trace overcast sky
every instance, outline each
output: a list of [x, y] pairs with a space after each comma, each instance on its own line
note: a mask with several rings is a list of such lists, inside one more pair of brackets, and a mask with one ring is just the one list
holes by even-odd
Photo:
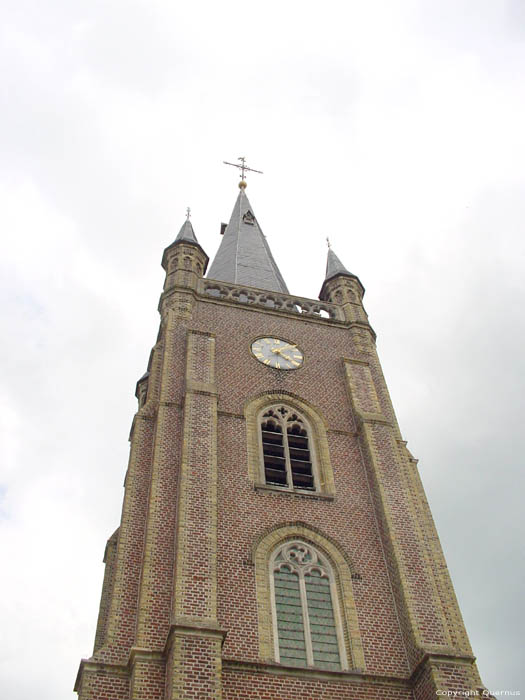
[[524, 429], [525, 13], [524, 0], [444, 0], [204, 2], [109, 0], [3, 0], [0, 27], [0, 121], [1, 331], [0, 545], [3, 559], [0, 604], [0, 692], [8, 700], [69, 700], [80, 658], [91, 655], [103, 572], [102, 558], [106, 540], [119, 523], [136, 381], [143, 373], [158, 329], [157, 301], [163, 284], [162, 253], [181, 227], [188, 205], [199, 241], [211, 257], [217, 248], [221, 221], [227, 221], [238, 192], [236, 172], [221, 163], [242, 156], [265, 174], [249, 177], [248, 195], [291, 292], [316, 298], [323, 280], [327, 234], [341, 260], [366, 286], [365, 302], [403, 434], [420, 468], [484, 683], [493, 689], [525, 690], [523, 671], [523, 479]]

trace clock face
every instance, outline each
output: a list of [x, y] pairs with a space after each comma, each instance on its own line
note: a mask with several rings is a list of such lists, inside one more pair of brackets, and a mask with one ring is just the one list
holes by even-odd
[[294, 344], [287, 341], [276, 338], [268, 337], [264, 337], [256, 340], [252, 343], [251, 348], [253, 354], [257, 360], [266, 365], [277, 369], [288, 370], [299, 369], [302, 365], [304, 360], [304, 356], [301, 350]]

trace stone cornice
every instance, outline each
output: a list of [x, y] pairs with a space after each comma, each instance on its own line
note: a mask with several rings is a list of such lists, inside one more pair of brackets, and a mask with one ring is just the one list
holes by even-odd
[[130, 671], [137, 661], [160, 663], [165, 663], [165, 657], [164, 652], [152, 650], [151, 649], [136, 647], [132, 647], [130, 651], [128, 663], [128, 668]]
[[[251, 662], [223, 657], [222, 664], [224, 670], [238, 672], [268, 674], [300, 678], [307, 681], [314, 680], [355, 683], [366, 682], [381, 685], [385, 684], [398, 687], [411, 687], [428, 664], [456, 664], [469, 666], [476, 662], [475, 656], [459, 655], [453, 653], [427, 652], [421, 658], [408, 678], [393, 676], [369, 674], [356, 669], [345, 671], [333, 671], [321, 669], [292, 667], [270, 662]], [[74, 686], [75, 693], [79, 691], [81, 676], [84, 671], [103, 672], [113, 675], [128, 677], [136, 660], [163, 663], [174, 635], [178, 633], [185, 635], [212, 637], [225, 639], [227, 632], [211, 622], [196, 620], [188, 618], [180, 618], [171, 625], [164, 650], [158, 651], [133, 647], [130, 651], [128, 664], [117, 664], [82, 658]]]
[[200, 619], [181, 617], [176, 617], [170, 626], [163, 653], [166, 657], [176, 635], [193, 636], [219, 638], [223, 644], [228, 632], [217, 625], [214, 621]]
[[388, 685], [407, 688], [411, 687], [427, 664], [440, 664], [445, 663], [471, 666], [475, 661], [475, 657], [466, 655], [458, 655], [451, 653], [425, 653], [409, 677], [392, 676], [366, 673], [356, 669], [345, 671], [335, 671], [321, 669], [292, 667], [270, 662], [250, 662], [234, 659], [222, 658], [223, 669], [236, 672], [270, 674], [300, 678], [307, 681], [314, 680], [355, 683], [361, 683], [366, 682], [381, 685]]
[[318, 491], [310, 491], [295, 489], [287, 489], [277, 486], [270, 485], [265, 483], [254, 483], [254, 489], [257, 491], [264, 491], [281, 494], [281, 495], [297, 497], [305, 497], [309, 499], [331, 501], [335, 499], [334, 494], [329, 494]]
[[414, 680], [428, 663], [433, 664], [447, 664], [472, 665], [476, 660], [476, 656], [461, 654], [455, 654], [453, 651], [449, 652], [437, 652], [425, 652], [414, 668], [411, 674], [411, 680]]
[[332, 428], [327, 428], [327, 434], [342, 435], [342, 436], [351, 437], [355, 437], [358, 435], [357, 431], [351, 431], [343, 430]]
[[[344, 316], [338, 305], [327, 302], [291, 295], [280, 292], [273, 292], [246, 286], [212, 280], [201, 279], [197, 288], [197, 295], [202, 299], [216, 303], [259, 309], [271, 314], [284, 314], [290, 317], [317, 321], [330, 324], [345, 325]], [[328, 317], [322, 316], [323, 311]]]
[[208, 395], [214, 396], [218, 396], [217, 387], [215, 383], [203, 382], [191, 379], [187, 379], [186, 384], [186, 392], [190, 393]]
[[[191, 296], [196, 300], [223, 306], [234, 306], [245, 310], [256, 311], [262, 311], [267, 314], [281, 316], [304, 321], [345, 328], [360, 328], [370, 333], [375, 341], [376, 334], [368, 322], [360, 321], [346, 321], [339, 305], [307, 298], [275, 292], [271, 292], [229, 283], [217, 282], [212, 280], [200, 279], [196, 290], [188, 287], [174, 286], [160, 295], [158, 310], [162, 312], [164, 302], [171, 296], [178, 293], [184, 293]], [[204, 291], [210, 289], [223, 287], [229, 291], [225, 296], [214, 296]], [[279, 307], [267, 306], [261, 299], [277, 298], [284, 303]], [[324, 311], [329, 306], [332, 317], [327, 318], [320, 315], [320, 311]], [[309, 312], [308, 308], [319, 310]], [[233, 291], [238, 296], [230, 296]], [[246, 296], [246, 301], [242, 300], [242, 296]]]
[[362, 684], [363, 682], [407, 688], [409, 687], [409, 679], [395, 676], [386, 676], [372, 675], [356, 669], [344, 671], [335, 671], [313, 668], [302, 668], [269, 662], [249, 662], [232, 659], [223, 658], [222, 663], [224, 670], [233, 672], [267, 674], [294, 677], [307, 681], [318, 680], [326, 681], [356, 683]]
[[380, 424], [385, 425], [389, 427], [394, 427], [392, 421], [387, 418], [379, 413], [375, 413], [360, 411], [356, 411], [357, 420], [358, 424], [358, 433], [360, 432], [365, 424]]
[[217, 412], [218, 416], [225, 416], [234, 418], [239, 419], [244, 421], [246, 420], [245, 415], [232, 412], [225, 410], [218, 410]]
[[74, 691], [79, 693], [82, 676], [84, 672], [102, 672], [123, 677], [129, 677], [129, 666], [126, 664], [116, 664], [108, 662], [95, 661], [91, 659], [81, 659], [74, 686]]
[[425, 652], [412, 671], [410, 678], [411, 685], [414, 685], [423, 671], [428, 666], [444, 664], [454, 664], [464, 666], [470, 666], [475, 663], [476, 657], [469, 655], [459, 654], [459, 655], [452, 652]]

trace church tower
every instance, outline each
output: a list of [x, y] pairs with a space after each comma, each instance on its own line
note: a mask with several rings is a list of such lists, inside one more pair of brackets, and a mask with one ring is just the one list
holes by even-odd
[[161, 260], [166, 276], [159, 304], [160, 328], [145, 375], [137, 382], [138, 409], [131, 428], [131, 447], [120, 526], [107, 542], [104, 559], [106, 566], [93, 655], [81, 662], [75, 686], [81, 700], [294, 700], [298, 698], [332, 700], [430, 700], [449, 691], [473, 695], [483, 689], [417, 468], [398, 426], [376, 351], [375, 336], [363, 305], [364, 287], [329, 248], [325, 279], [317, 300], [290, 295], [241, 182], [239, 194], [219, 248], [206, 276], [208, 261], [188, 218]]

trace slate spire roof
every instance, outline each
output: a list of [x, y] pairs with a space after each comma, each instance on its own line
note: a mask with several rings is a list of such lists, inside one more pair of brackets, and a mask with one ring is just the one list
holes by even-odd
[[191, 222], [188, 217], [188, 219], [186, 219], [177, 236], [174, 242], [186, 241], [198, 244]]
[[207, 277], [215, 280], [250, 286], [269, 291], [282, 292], [288, 294], [288, 289], [273, 257], [265, 237], [254, 214], [244, 188], [241, 183], [241, 188], [228, 225], [225, 230], [223, 238], [208, 273]]
[[347, 269], [340, 260], [331, 247], [329, 247], [328, 251], [325, 278], [319, 296], [320, 299], [325, 301], [329, 300], [329, 295], [326, 289], [327, 282], [333, 278], [339, 276], [344, 276], [354, 278], [359, 284], [364, 295], [365, 290], [361, 282], [358, 277]]
[[331, 246], [328, 250], [326, 270], [325, 281], [326, 281], [338, 275], [346, 275], [350, 276], [355, 277], [351, 272], [347, 270], [343, 264], [332, 249]]
[[162, 261], [162, 265], [166, 270], [167, 260], [167, 254], [172, 248], [174, 246], [181, 243], [189, 243], [199, 247], [206, 256], [206, 261], [205, 265], [207, 267], [208, 257], [200, 245], [197, 239], [191, 223], [188, 217], [184, 222], [178, 234], [175, 239], [164, 251]]

